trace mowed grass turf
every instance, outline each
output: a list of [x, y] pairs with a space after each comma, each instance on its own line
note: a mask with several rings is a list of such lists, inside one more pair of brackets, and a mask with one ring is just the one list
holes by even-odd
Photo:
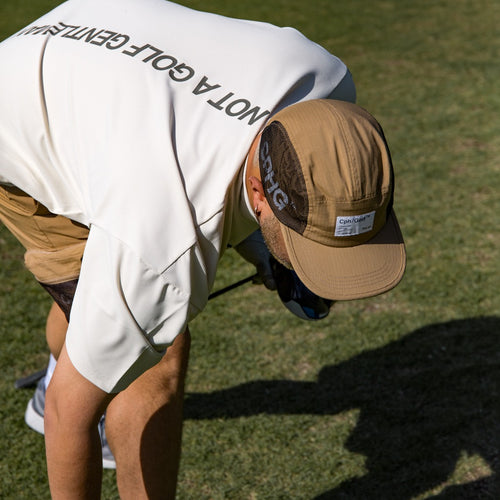
[[[500, 91], [500, 4], [495, 0], [432, 0], [266, 1], [195, 0], [180, 2], [195, 8], [296, 27], [345, 61], [357, 82], [358, 101], [380, 120], [392, 151], [396, 175], [395, 206], [407, 244], [408, 266], [404, 280], [392, 293], [360, 301], [337, 303], [326, 320], [315, 323], [301, 321], [286, 311], [275, 294], [250, 283], [213, 300], [192, 326], [193, 346], [187, 389], [183, 449], [178, 492], [178, 499], [375, 499], [500, 499], [499, 341], [500, 223]], [[42, 437], [23, 425], [24, 408], [33, 391], [13, 389], [15, 379], [43, 367], [47, 358], [43, 332], [50, 301], [23, 268], [21, 248], [4, 228], [0, 228], [0, 418], [0, 499], [49, 499]], [[5, 38], [59, 1], [3, 0], [0, 5], [0, 36]], [[223, 259], [215, 288], [223, 287], [254, 272], [230, 250]], [[117, 499], [114, 471], [104, 471], [103, 499]]]

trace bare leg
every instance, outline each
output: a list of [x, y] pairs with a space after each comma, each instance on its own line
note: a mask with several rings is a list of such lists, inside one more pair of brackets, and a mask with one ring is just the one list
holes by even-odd
[[48, 475], [52, 499], [100, 499], [102, 470], [101, 461], [101, 449], [97, 426], [98, 421], [113, 396], [103, 391], [84, 378], [74, 367], [70, 360], [65, 348], [63, 348], [46, 395], [44, 424]]
[[182, 418], [185, 379], [189, 357], [190, 339], [189, 329], [183, 334], [178, 336], [169, 348], [160, 363], [146, 372], [115, 398], [108, 407], [106, 418], [106, 435], [117, 464], [117, 480], [120, 493], [122, 499], [153, 499], [169, 500], [175, 497], [181, 450]]
[[[182, 423], [182, 413], [184, 394], [184, 385], [189, 356], [190, 335], [187, 331], [178, 337], [158, 365], [149, 370], [116, 397], [108, 407], [106, 415], [106, 436], [117, 463], [117, 480], [122, 500], [143, 498], [168, 500], [175, 498], [181, 449]], [[64, 343], [68, 323], [62, 310], [54, 302], [48, 316], [46, 327], [47, 342], [52, 353], [57, 359]]]
[[48, 315], [46, 325], [46, 337], [49, 348], [53, 356], [57, 359], [64, 344], [68, 323], [64, 314], [58, 305], [54, 301]]

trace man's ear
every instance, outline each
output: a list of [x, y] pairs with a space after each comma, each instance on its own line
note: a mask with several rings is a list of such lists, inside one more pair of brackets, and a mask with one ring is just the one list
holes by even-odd
[[251, 176], [249, 177], [249, 181], [251, 188], [252, 192], [252, 196], [255, 193], [259, 195], [261, 197], [265, 199], [265, 197], [263, 185], [260, 179], [255, 176]]
[[251, 188], [251, 199], [255, 214], [259, 220], [260, 215], [264, 214], [264, 215], [271, 211], [269, 205], [265, 196], [263, 185], [260, 179], [254, 176], [250, 176], [249, 181]]

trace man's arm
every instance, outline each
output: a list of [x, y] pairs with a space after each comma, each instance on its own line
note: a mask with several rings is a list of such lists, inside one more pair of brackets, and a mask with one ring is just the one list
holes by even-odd
[[50, 488], [53, 499], [70, 500], [74, 498], [96, 499], [100, 498], [102, 469], [101, 446], [96, 424], [114, 395], [106, 393], [83, 377], [74, 367], [64, 347], [59, 358], [55, 372], [47, 391], [45, 411], [45, 434], [48, 472]]

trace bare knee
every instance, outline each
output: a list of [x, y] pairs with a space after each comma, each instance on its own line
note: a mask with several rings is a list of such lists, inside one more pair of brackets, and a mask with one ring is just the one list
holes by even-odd
[[190, 335], [188, 330], [184, 334], [178, 336], [158, 364], [148, 370], [137, 379], [125, 390], [116, 397], [108, 409], [108, 415], [111, 419], [128, 420], [135, 418], [140, 418], [141, 413], [146, 418], [164, 405], [182, 401], [184, 394], [184, 386], [189, 357], [190, 343]]

